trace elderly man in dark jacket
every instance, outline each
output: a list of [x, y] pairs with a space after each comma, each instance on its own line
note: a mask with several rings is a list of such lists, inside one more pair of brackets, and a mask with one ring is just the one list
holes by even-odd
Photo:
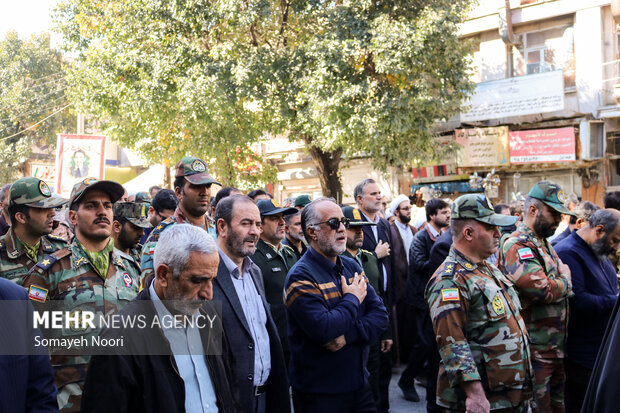
[[403, 372], [398, 383], [406, 400], [419, 401], [413, 382], [416, 376], [424, 375], [427, 379], [427, 410], [432, 411], [436, 410], [435, 399], [436, 378], [439, 366], [439, 357], [432, 325], [424, 293], [426, 285], [433, 272], [430, 262], [430, 253], [432, 246], [443, 230], [449, 226], [450, 220], [450, 209], [448, 204], [440, 199], [431, 199], [425, 206], [428, 225], [417, 233], [412, 242], [409, 252], [409, 272], [407, 282], [406, 299], [415, 315], [415, 324], [418, 339], [411, 351], [407, 366]]
[[608, 323], [618, 296], [618, 284], [616, 272], [608, 256], [620, 247], [620, 212], [613, 209], [595, 211], [586, 226], [573, 232], [554, 248], [562, 261], [570, 267], [574, 296], [570, 298], [570, 312], [566, 348], [567, 353], [564, 361], [566, 377], [565, 404], [567, 413], [579, 413], [584, 398], [589, 380]]
[[[126, 320], [137, 320], [133, 328], [107, 328], [101, 336], [108, 339], [122, 338], [122, 345], [111, 350], [101, 349], [105, 353], [91, 357], [82, 399], [82, 412], [160, 412], [164, 413], [216, 411], [223, 412], [241, 412], [229, 358], [229, 353], [218, 312], [209, 302], [213, 296], [212, 280], [217, 274], [219, 259], [215, 242], [207, 232], [189, 224], [178, 224], [163, 233], [154, 252], [155, 279], [132, 302], [116, 315]], [[192, 320], [190, 324], [166, 322], [179, 319]]]

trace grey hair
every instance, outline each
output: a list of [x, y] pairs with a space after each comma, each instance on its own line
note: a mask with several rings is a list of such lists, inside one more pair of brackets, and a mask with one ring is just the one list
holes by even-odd
[[608, 209], [599, 209], [593, 213], [588, 222], [588, 227], [594, 228], [599, 225], [602, 225], [606, 234], [609, 234], [614, 231], [617, 226], [619, 221], [618, 216], [616, 211]]
[[574, 208], [573, 212], [575, 216], [571, 216], [570, 223], [574, 225], [579, 217], [588, 223], [594, 212], [600, 209], [597, 205], [589, 201], [583, 201], [578, 203], [576, 207]]
[[564, 204], [565, 208], [569, 208], [570, 204], [578, 204], [579, 202], [579, 197], [573, 192], [567, 194], [566, 197]]
[[377, 182], [373, 179], [369, 178], [363, 180], [356, 185], [354, 189], [354, 199], [356, 203], [358, 195], [363, 197], [364, 193], [363, 191], [365, 186], [369, 184], [375, 183]]
[[0, 201], [3, 200], [7, 193], [10, 189], [12, 184], [8, 183], [10, 184], [5, 184], [0, 190]]
[[319, 203], [326, 202], [332, 202], [337, 204], [336, 199], [329, 197], [319, 197], [314, 200], [309, 204], [305, 206], [301, 213], [301, 220], [302, 230], [307, 240], [309, 239], [307, 232], [307, 228], [315, 225], [320, 220], [316, 207]]
[[206, 254], [211, 254], [217, 252], [218, 248], [213, 238], [206, 231], [199, 227], [188, 224], [175, 224], [162, 232], [155, 248], [153, 260], [155, 269], [164, 264], [168, 265], [173, 271], [173, 278], [178, 278], [189, 261], [189, 256], [191, 252], [198, 252]]
[[539, 210], [543, 210], [544, 206], [543, 202], [538, 199], [528, 196], [525, 201], [524, 204], [524, 213], [528, 210], [531, 205], [533, 205]]
[[285, 215], [283, 217], [286, 225], [290, 225], [292, 218], [297, 216], [301, 214], [301, 211], [299, 211], [294, 213]]

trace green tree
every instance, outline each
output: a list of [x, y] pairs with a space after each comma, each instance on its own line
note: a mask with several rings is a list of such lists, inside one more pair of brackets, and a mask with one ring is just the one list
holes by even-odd
[[109, 0], [105, 1], [65, 0], [58, 9], [58, 21], [69, 49], [79, 53], [79, 61], [69, 76], [77, 86], [72, 92], [80, 108], [109, 120], [110, 130], [123, 144], [136, 147], [155, 160], [178, 158], [188, 151], [201, 149], [223, 163], [236, 147], [246, 148], [267, 132], [302, 140], [316, 164], [324, 194], [340, 198], [342, 190], [338, 170], [343, 157], [361, 154], [371, 156], [374, 166], [384, 171], [389, 165], [400, 166], [436, 155], [432, 130], [435, 121], [455, 114], [470, 88], [468, 46], [457, 38], [457, 30], [472, 1], [466, 0], [323, 1], [319, 0], [185, 0]]
[[[28, 39], [20, 39], [16, 32], [9, 32], [0, 43], [0, 165], [0, 182], [9, 182], [15, 178], [21, 165], [32, 153], [32, 145], [54, 148], [56, 141], [56, 134], [73, 125], [74, 119], [68, 109], [57, 112], [69, 104], [65, 92], [67, 84], [64, 78], [60, 53], [50, 47], [49, 34], [36, 35]], [[48, 117], [44, 122], [39, 122]]]

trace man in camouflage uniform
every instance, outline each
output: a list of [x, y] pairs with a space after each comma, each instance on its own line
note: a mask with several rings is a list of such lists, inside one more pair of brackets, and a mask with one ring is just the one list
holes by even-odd
[[383, 302], [388, 312], [390, 324], [386, 330], [376, 342], [370, 344], [370, 348], [367, 365], [367, 368], [370, 374], [369, 381], [373, 396], [378, 412], [382, 412], [387, 411], [385, 407], [381, 405], [381, 397], [389, 398], [389, 383], [382, 382], [379, 371], [382, 366], [380, 357], [382, 353], [388, 352], [391, 348], [393, 343], [393, 329], [391, 312], [387, 303], [387, 294], [383, 287], [383, 273], [379, 271], [377, 259], [371, 252], [361, 248], [363, 244], [364, 237], [363, 226], [375, 226], [376, 224], [371, 222], [362, 220], [361, 214], [359, 210], [351, 206], [346, 206], [341, 208], [345, 218], [349, 219], [349, 228], [346, 229], [347, 239], [346, 250], [342, 255], [353, 259], [357, 261], [363, 269], [369, 283], [374, 289]]
[[55, 208], [65, 204], [67, 200], [52, 194], [51, 190], [44, 181], [31, 177], [18, 179], [10, 188], [8, 210], [12, 225], [6, 234], [0, 238], [0, 276], [21, 285], [24, 277], [31, 267], [46, 256], [66, 246], [66, 242], [62, 238], [51, 235]]
[[139, 242], [144, 233], [144, 228], [150, 228], [151, 226], [148, 220], [147, 215], [149, 204], [134, 202], [118, 202], [114, 204], [114, 216], [113, 231], [114, 245], [118, 254], [129, 260], [133, 260], [139, 271], [141, 248]]
[[451, 217], [451, 228], [454, 240], [447, 258], [432, 276], [426, 288], [425, 297], [429, 306], [435, 334], [441, 358], [437, 388], [437, 404], [453, 411], [465, 411], [473, 413], [493, 411], [502, 412], [527, 412], [531, 393], [531, 369], [528, 345], [529, 341], [524, 322], [520, 315], [520, 302], [511, 282], [494, 266], [485, 260], [498, 249], [500, 234], [498, 226], [513, 225], [517, 217], [495, 214], [492, 206], [486, 197], [480, 194], [469, 194], [457, 198], [452, 206]]
[[564, 205], [564, 195], [559, 185], [549, 181], [541, 181], [534, 186], [526, 198], [523, 222], [519, 223], [517, 230], [504, 241], [499, 254], [498, 263], [501, 270], [515, 285], [523, 304], [523, 315], [531, 340], [532, 364], [534, 371], [534, 412], [564, 412], [564, 389], [565, 376], [563, 363], [567, 326], [568, 297], [573, 294], [569, 267], [563, 264], [546, 238], [553, 235], [561, 220], [561, 214], [574, 215]]
[[[134, 264], [116, 254], [112, 237], [113, 203], [121, 197], [124, 191], [120, 184], [110, 181], [98, 181], [94, 178], [87, 178], [73, 186], [69, 202], [69, 217], [75, 228], [75, 237], [69, 246], [47, 256], [33, 267], [23, 281], [32, 301], [61, 300], [65, 310], [71, 312], [88, 310], [98, 313], [111, 314], [136, 297], [139, 290], [139, 274]], [[67, 356], [52, 354], [52, 364], [55, 370], [55, 381], [59, 390], [58, 397], [59, 406], [62, 412], [79, 412], [83, 385], [90, 356], [86, 355], [74, 356]], [[76, 333], [64, 330], [56, 333], [61, 337]], [[95, 335], [99, 331], [90, 331], [89, 334]]]
[[210, 207], [211, 187], [214, 183], [221, 186], [208, 172], [206, 161], [195, 157], [185, 157], [177, 164], [174, 185], [175, 192], [179, 202], [174, 215], [164, 220], [153, 229], [143, 248], [140, 261], [142, 286], [146, 287], [154, 275], [153, 268], [153, 254], [160, 235], [167, 227], [176, 223], [189, 223], [196, 226], [200, 226], [216, 239], [215, 228], [207, 214]]

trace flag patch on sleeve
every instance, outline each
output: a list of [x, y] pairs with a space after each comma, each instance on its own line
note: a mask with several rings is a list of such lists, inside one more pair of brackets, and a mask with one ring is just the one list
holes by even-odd
[[451, 301], [459, 301], [459, 292], [457, 288], [450, 288], [448, 289], [443, 289], [441, 290], [442, 298], [442, 302]]
[[48, 294], [48, 290], [44, 288], [36, 286], [37, 285], [31, 285], [29, 288], [29, 298], [32, 300], [40, 302], [45, 302], [46, 298]]
[[532, 248], [526, 247], [518, 250], [517, 251], [518, 254], [520, 259], [530, 259], [534, 258], [534, 255], [531, 249]]

